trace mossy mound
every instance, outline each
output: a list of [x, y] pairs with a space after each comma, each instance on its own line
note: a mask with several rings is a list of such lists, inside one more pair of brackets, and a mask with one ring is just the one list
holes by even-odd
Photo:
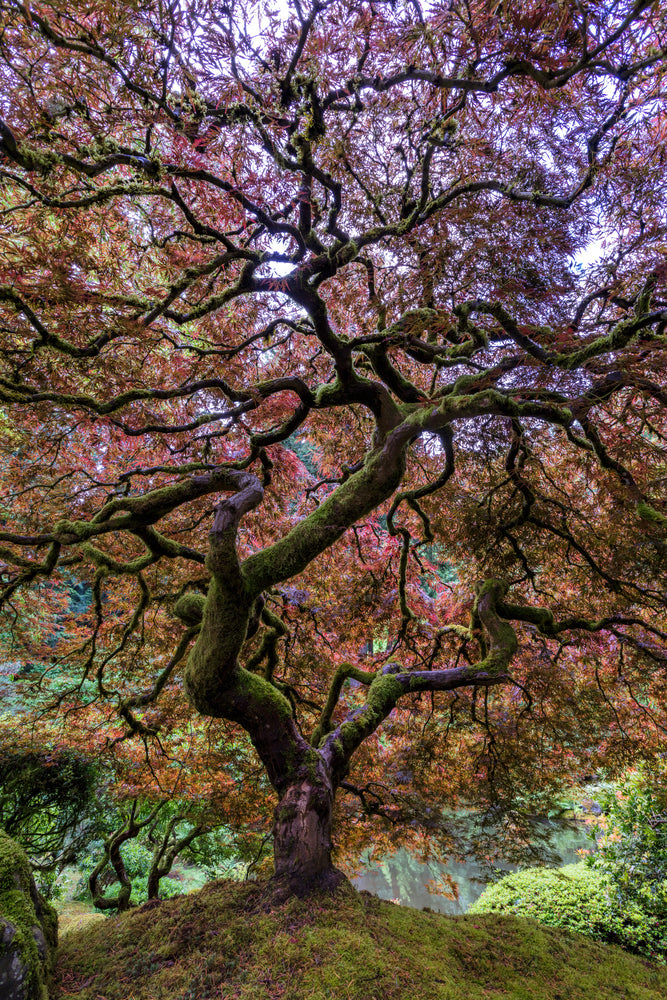
[[0, 830], [0, 995], [3, 1000], [47, 1000], [48, 989], [53, 971], [57, 941], [57, 913], [38, 893], [26, 854], [17, 843]]
[[64, 901], [56, 901], [55, 905], [58, 915], [58, 929], [60, 940], [66, 934], [83, 929], [93, 923], [97, 923], [105, 920], [105, 915], [99, 911], [93, 909], [91, 905], [76, 901], [68, 900]]
[[493, 997], [526, 1000], [667, 1000], [667, 970], [615, 948], [596, 944], [579, 935], [548, 929], [531, 920], [497, 915], [446, 917], [394, 905], [344, 885], [334, 893], [274, 904], [261, 884], [213, 882], [197, 893], [152, 904], [67, 935], [62, 945], [57, 973], [61, 999], [97, 1000], [257, 1000], [474, 1000]]

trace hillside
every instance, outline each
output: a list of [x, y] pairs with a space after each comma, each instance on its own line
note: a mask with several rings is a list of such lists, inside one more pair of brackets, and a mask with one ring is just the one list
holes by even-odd
[[584, 938], [548, 929], [527, 920], [494, 916], [445, 917], [396, 905], [346, 887], [333, 897], [315, 897], [274, 906], [263, 885], [220, 881], [208, 885], [199, 892], [142, 907], [124, 917], [104, 920], [63, 935], [57, 978], [60, 1000], [259, 1000], [457, 1000], [512, 998], [524, 1000], [667, 1000], [667, 970], [608, 946], [597, 945]]

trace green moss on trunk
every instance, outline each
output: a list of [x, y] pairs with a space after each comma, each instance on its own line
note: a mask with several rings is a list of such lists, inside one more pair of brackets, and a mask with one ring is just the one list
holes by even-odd
[[38, 893], [26, 854], [19, 845], [0, 830], [0, 994], [4, 1000], [48, 1000], [48, 985], [53, 974], [57, 941], [57, 913]]

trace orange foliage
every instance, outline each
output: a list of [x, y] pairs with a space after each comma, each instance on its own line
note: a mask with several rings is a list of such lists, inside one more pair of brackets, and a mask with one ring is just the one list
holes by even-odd
[[[120, 791], [210, 797], [235, 825], [266, 824], [272, 791], [239, 718], [201, 719], [189, 706], [182, 675], [200, 626], [173, 613], [179, 597], [210, 593], [206, 557], [215, 509], [230, 509], [242, 580], [266, 565], [262, 618], [220, 673], [221, 690], [248, 668], [290, 703], [296, 740], [311, 739], [341, 663], [385, 677], [392, 668], [417, 676], [335, 774], [338, 857], [351, 866], [363, 848], [408, 844], [425, 854], [454, 849], [458, 838], [442, 812], [476, 803], [506, 818], [509, 835], [563, 785], [660, 751], [667, 722], [666, 569], [667, 313], [665, 154], [667, 15], [648, 2], [583, 6], [546, 0], [395, 5], [288, 2], [289, 15], [248, 3], [26, 4], [7, 0], [0, 49], [0, 409], [3, 640], [25, 740], [60, 740], [115, 762]], [[351, 675], [326, 721], [325, 736], [368, 708], [368, 685]], [[371, 490], [369, 469], [380, 453], [382, 486], [348, 516], [345, 489]], [[263, 499], [242, 506], [230, 475], [250, 472]], [[483, 613], [476, 582], [501, 580], [507, 592]], [[333, 502], [325, 543], [315, 541], [327, 497]], [[289, 572], [288, 547], [304, 554], [297, 573]], [[493, 675], [489, 651], [504, 661]]]

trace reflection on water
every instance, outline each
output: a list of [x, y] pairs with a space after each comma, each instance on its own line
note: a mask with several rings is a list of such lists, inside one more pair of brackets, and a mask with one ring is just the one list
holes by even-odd
[[[485, 883], [480, 880], [483, 874], [481, 867], [474, 863], [459, 863], [452, 861], [445, 866], [435, 863], [425, 864], [418, 861], [402, 849], [385, 859], [381, 865], [369, 868], [352, 881], [358, 890], [366, 890], [384, 899], [390, 899], [415, 908], [429, 907], [433, 910], [449, 914], [460, 914], [465, 912], [479, 896], [485, 887]], [[577, 850], [584, 847], [590, 848], [591, 844], [584, 826], [570, 821], [553, 820], [548, 822], [551, 828], [550, 845], [559, 855], [562, 866], [580, 861]], [[429, 893], [426, 887], [427, 882], [441, 880], [444, 874], [450, 875], [458, 884], [459, 900], [451, 900]]]

